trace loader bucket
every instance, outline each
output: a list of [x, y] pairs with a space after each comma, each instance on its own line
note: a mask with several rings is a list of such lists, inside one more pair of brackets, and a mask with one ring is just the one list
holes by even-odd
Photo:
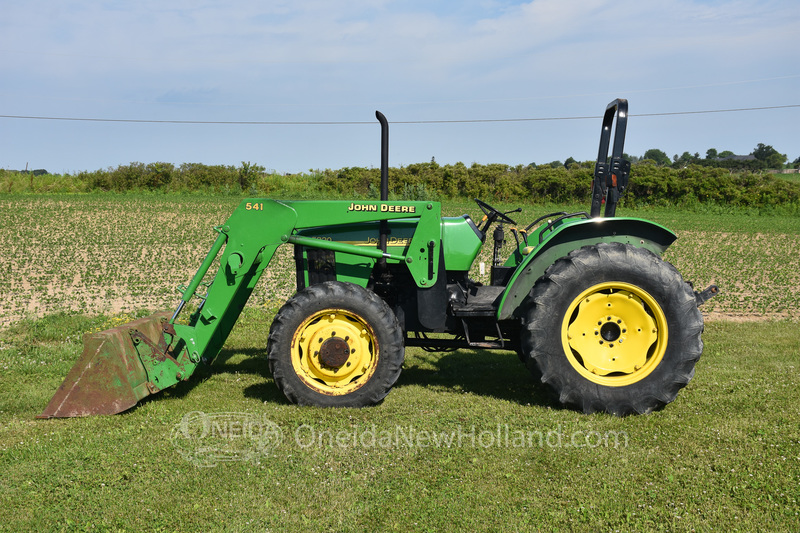
[[131, 331], [135, 330], [154, 341], [162, 337], [162, 325], [171, 315], [167, 312], [161, 312], [97, 333], [87, 333], [84, 337], [84, 350], [45, 409], [37, 418], [72, 417], [116, 414], [131, 408], [140, 400], [159, 389], [148, 384], [148, 377], [131, 336]]

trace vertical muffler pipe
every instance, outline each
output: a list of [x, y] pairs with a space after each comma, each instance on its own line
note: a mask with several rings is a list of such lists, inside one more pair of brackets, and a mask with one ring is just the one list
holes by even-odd
[[[376, 110], [376, 117], [381, 126], [381, 161], [380, 170], [381, 174], [380, 193], [380, 201], [388, 201], [388, 154], [389, 130], [387, 118], [381, 112]], [[379, 249], [385, 254], [387, 251], [387, 243], [389, 230], [387, 220], [380, 221]], [[385, 267], [386, 263], [386, 259], [382, 258], [378, 260], [381, 267]]]

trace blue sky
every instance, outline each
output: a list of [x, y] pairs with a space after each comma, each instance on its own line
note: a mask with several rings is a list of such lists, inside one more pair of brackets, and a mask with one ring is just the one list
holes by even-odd
[[[795, 0], [495, 0], [429, 1], [351, 0], [230, 1], [0, 0], [0, 116], [227, 122], [365, 122], [369, 124], [261, 125], [101, 122], [0, 118], [0, 169], [44, 168], [58, 173], [104, 168], [134, 161], [237, 165], [246, 160], [280, 172], [379, 165], [379, 127], [373, 112], [380, 109], [391, 122], [536, 118], [598, 117], [615, 97], [628, 98], [630, 106], [626, 152], [636, 156], [656, 147], [671, 155], [714, 148], [747, 155], [759, 143], [769, 144], [793, 160], [800, 155], [800, 108], [659, 116], [637, 115], [795, 105], [800, 104], [800, 3]], [[596, 157], [600, 119], [390, 125], [390, 164], [396, 166], [425, 161], [523, 164]]]

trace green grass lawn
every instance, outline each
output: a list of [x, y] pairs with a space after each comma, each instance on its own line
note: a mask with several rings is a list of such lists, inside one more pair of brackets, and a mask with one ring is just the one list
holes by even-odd
[[791, 173], [789, 174], [776, 174], [776, 177], [792, 182], [800, 182], [800, 174], [796, 173]]
[[128, 531], [479, 531], [557, 530], [684, 531], [697, 530], [794, 531], [800, 521], [800, 334], [794, 321], [709, 322], [704, 336], [705, 350], [692, 383], [665, 410], [646, 416], [585, 415], [560, 408], [543, 387], [534, 383], [513, 353], [464, 350], [440, 355], [409, 348], [404, 371], [395, 389], [381, 405], [361, 410], [302, 408], [286, 403], [267, 371], [264, 350], [271, 312], [248, 308], [214, 367], [189, 382], [157, 395], [123, 415], [79, 419], [35, 420], [81, 349], [81, 333], [103, 326], [106, 319], [63, 314], [17, 325], [3, 333], [0, 355], [0, 515], [1, 530]]

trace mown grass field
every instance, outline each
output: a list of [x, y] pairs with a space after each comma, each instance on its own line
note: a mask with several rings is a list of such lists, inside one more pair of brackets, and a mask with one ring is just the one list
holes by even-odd
[[[189, 280], [214, 237], [211, 227], [222, 222], [238, 201], [231, 198], [151, 196], [1, 196], [0, 285], [0, 530], [111, 531], [475, 531], [561, 530], [594, 531], [795, 531], [800, 523], [800, 328], [798, 324], [800, 218], [757, 216], [744, 212], [703, 213], [662, 210], [620, 213], [650, 218], [678, 232], [679, 239], [666, 255], [697, 287], [716, 282], [724, 292], [706, 307], [705, 350], [692, 383], [664, 411], [637, 417], [588, 416], [562, 409], [530, 377], [513, 353], [464, 350], [441, 355], [408, 348], [401, 381], [381, 405], [362, 410], [328, 410], [290, 406], [275, 387], [264, 360], [270, 318], [294, 285], [282, 272], [292, 267], [290, 255], [281, 256], [274, 275], [260, 287], [213, 368], [117, 417], [35, 421], [79, 353], [83, 333], [114, 326], [143, 311], [174, 307], [176, 285]], [[478, 213], [474, 204], [446, 204], [447, 214]], [[525, 221], [557, 208], [524, 205]]]

